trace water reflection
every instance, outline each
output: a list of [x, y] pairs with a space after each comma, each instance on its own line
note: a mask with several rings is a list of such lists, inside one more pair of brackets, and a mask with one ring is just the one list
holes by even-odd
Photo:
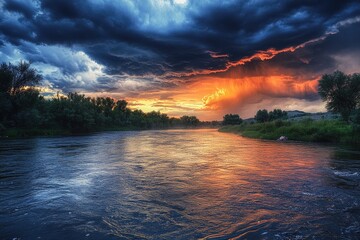
[[334, 147], [297, 143], [284, 143], [246, 139], [235, 135], [220, 133], [213, 130], [170, 130], [158, 131], [102, 133], [89, 136], [57, 138], [42, 138], [26, 140], [8, 140], [0, 142], [0, 212], [2, 216], [0, 220], [0, 235], [8, 239], [16, 238], [33, 239], [38, 237], [56, 239], [70, 237], [74, 239], [131, 239], [135, 238], [154, 239], [219, 239], [237, 238], [272, 239], [314, 238], [327, 239], [344, 237], [351, 238], [360, 232], [359, 183], [360, 156], [358, 151], [340, 150]]

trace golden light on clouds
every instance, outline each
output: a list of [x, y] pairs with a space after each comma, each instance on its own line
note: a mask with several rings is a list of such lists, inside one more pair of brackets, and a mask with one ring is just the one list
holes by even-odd
[[[141, 93], [135, 96], [125, 96], [118, 93], [107, 93], [96, 94], [96, 96], [110, 96], [116, 99], [126, 99], [129, 103], [130, 109], [140, 109], [145, 112], [158, 111], [165, 113], [172, 117], [179, 117], [185, 115], [196, 115], [202, 120], [219, 120], [226, 113], [237, 113], [244, 117], [252, 117], [255, 112], [260, 108], [272, 107], [283, 99], [297, 99], [299, 101], [309, 95], [317, 93], [317, 86], [318, 78], [306, 80], [298, 80], [296, 76], [284, 75], [241, 77], [236, 78], [230, 75], [229, 77], [216, 77], [204, 76], [193, 78], [191, 83], [180, 85], [174, 88], [163, 91], [158, 91], [154, 90]], [[291, 110], [292, 104], [280, 104], [282, 109]], [[275, 99], [275, 102], [264, 102], [264, 105], [259, 104], [267, 98]], [[319, 110], [324, 106], [320, 105]]]
[[227, 89], [223, 88], [217, 88], [217, 90], [213, 93], [209, 95], [207, 95], [202, 98], [202, 101], [205, 106], [207, 106], [212, 102], [222, 98], [226, 97]]
[[[255, 77], [247, 77], [235, 79], [213, 78], [209, 78], [199, 79], [203, 87], [203, 90], [208, 90], [205, 94], [201, 91], [203, 95], [201, 99], [203, 103], [203, 108], [216, 109], [228, 107], [232, 103], [240, 105], [248, 99], [254, 98], [258, 95], [266, 95], [274, 97], [297, 97], [304, 96], [308, 94], [315, 94], [317, 91], [317, 79], [314, 79], [306, 81], [298, 82], [291, 76], [281, 76]], [[195, 83], [193, 87], [197, 87]]]

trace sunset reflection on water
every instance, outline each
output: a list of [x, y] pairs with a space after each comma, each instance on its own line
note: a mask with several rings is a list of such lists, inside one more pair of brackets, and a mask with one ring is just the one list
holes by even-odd
[[[358, 230], [359, 216], [356, 210], [359, 204], [359, 158], [352, 159], [352, 164], [347, 167], [344, 157], [354, 156], [355, 152], [336, 154], [336, 147], [290, 142], [282, 142], [247, 139], [236, 135], [220, 133], [215, 130], [159, 130], [155, 131], [103, 133], [90, 136], [10, 141], [0, 143], [1, 167], [1, 205], [7, 217], [0, 220], [2, 236], [10, 237], [45, 236], [54, 239], [66, 236], [88, 239], [110, 239], [125, 238], [166, 239], [227, 238], [284, 239], [299, 236], [324, 238], [336, 236], [349, 236]], [[10, 221], [19, 223], [14, 226]], [[58, 229], [51, 234], [51, 229]]]

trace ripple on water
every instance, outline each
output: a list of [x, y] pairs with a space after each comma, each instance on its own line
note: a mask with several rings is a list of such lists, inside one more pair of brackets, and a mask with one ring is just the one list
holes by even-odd
[[319, 239], [356, 239], [360, 231], [360, 188], [360, 160], [358, 151], [346, 151], [327, 146], [297, 143], [281, 144], [277, 142], [246, 139], [235, 135], [220, 133], [214, 130], [172, 130], [170, 131], [110, 132], [78, 137], [44, 138], [0, 141], [0, 236], [5, 239], [19, 238], [24, 239], [128, 239]]

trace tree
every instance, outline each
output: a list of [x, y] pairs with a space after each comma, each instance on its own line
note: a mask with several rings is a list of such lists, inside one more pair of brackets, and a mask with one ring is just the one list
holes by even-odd
[[52, 102], [53, 105], [51, 109], [53, 117], [55, 120], [62, 128], [70, 130], [72, 132], [84, 132], [92, 130], [97, 128], [95, 118], [98, 115], [94, 109], [94, 105], [90, 98], [88, 98], [83, 95], [76, 93], [69, 93], [66, 97], [62, 97], [58, 99], [53, 99]]
[[17, 65], [2, 63], [0, 66], [0, 120], [4, 125], [2, 126], [31, 126], [32, 121], [33, 122], [32, 126], [39, 124], [40, 117], [36, 105], [41, 98], [38, 91], [32, 88], [31, 87], [39, 83], [42, 78], [36, 71], [35, 69], [30, 68], [30, 63], [22, 61]]
[[0, 92], [5, 92], [13, 95], [20, 91], [23, 87], [28, 86], [33, 86], [41, 81], [42, 77], [38, 74], [36, 70], [30, 67], [30, 63], [24, 61], [20, 61], [17, 66], [10, 63], [6, 64], [6, 63], [1, 64], [0, 69]]
[[113, 111], [114, 112], [115, 124], [120, 126], [124, 126], [127, 124], [129, 124], [129, 118], [131, 111], [131, 110], [127, 108], [127, 104], [129, 104], [124, 100], [118, 100], [116, 103], [116, 105]]
[[13, 77], [13, 73], [12, 68], [14, 67], [10, 64], [2, 63], [0, 67], [0, 93], [5, 93], [10, 94], [11, 89], [12, 85]]
[[354, 90], [353, 91], [357, 93], [358, 94], [355, 94], [356, 108], [358, 113], [360, 109], [360, 73], [355, 73], [351, 75], [351, 84], [350, 88]]
[[166, 114], [162, 114], [158, 111], [159, 112], [153, 111], [148, 113], [147, 112], [146, 116], [148, 127], [149, 128], [160, 128], [167, 127], [169, 123], [169, 118]]
[[181, 122], [184, 126], [193, 126], [193, 127], [198, 125], [200, 123], [199, 119], [195, 116], [187, 116], [185, 115], [180, 118]]
[[8, 117], [12, 111], [13, 109], [13, 105], [11, 100], [8, 94], [6, 93], [0, 92], [0, 124], [2, 121], [5, 125], [5, 122], [7, 122]]
[[323, 101], [326, 101], [326, 106], [328, 110], [336, 113], [340, 113], [342, 117], [345, 121], [348, 121], [351, 113], [360, 105], [360, 74], [347, 75], [340, 71], [336, 71], [331, 74], [327, 74], [323, 75], [319, 82], [318, 92], [321, 97]]
[[123, 112], [125, 112], [127, 108], [127, 104], [129, 104], [124, 100], [119, 100], [116, 102], [116, 106], [115, 108], [120, 111]]
[[130, 117], [130, 122], [132, 126], [143, 128], [146, 128], [147, 125], [146, 120], [146, 114], [141, 110], [135, 110], [131, 112]]
[[240, 118], [238, 114], [226, 114], [223, 118], [223, 125], [234, 125], [241, 124], [243, 120]]
[[269, 119], [269, 114], [267, 110], [265, 109], [261, 110], [258, 110], [255, 116], [255, 120], [258, 122], [262, 122], [260, 123], [267, 122]]
[[180, 118], [171, 117], [169, 120], [169, 123], [171, 127], [180, 127], [182, 124], [182, 120], [181, 122]]
[[287, 112], [285, 111], [280, 110], [282, 109], [274, 109], [274, 110], [269, 112], [269, 121], [271, 121], [279, 119], [283, 119], [287, 117]]

